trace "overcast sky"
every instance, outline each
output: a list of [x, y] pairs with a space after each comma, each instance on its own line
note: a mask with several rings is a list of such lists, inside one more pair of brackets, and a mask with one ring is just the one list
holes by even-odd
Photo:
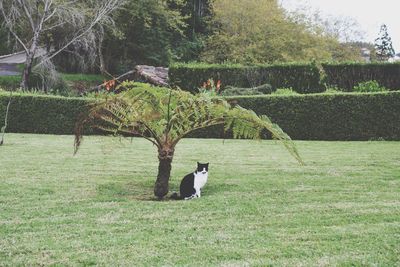
[[365, 41], [371, 42], [373, 43], [378, 36], [381, 24], [386, 24], [388, 27], [388, 32], [392, 40], [396, 53], [400, 53], [400, 0], [280, 0], [283, 7], [292, 10], [305, 5], [311, 7], [311, 11], [319, 10], [322, 15], [342, 16], [351, 17], [358, 21], [362, 29], [365, 33]]

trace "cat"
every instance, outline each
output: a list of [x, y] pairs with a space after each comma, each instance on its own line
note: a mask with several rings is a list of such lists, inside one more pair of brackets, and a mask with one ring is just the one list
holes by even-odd
[[172, 194], [171, 198], [178, 200], [187, 200], [195, 198], [201, 198], [201, 190], [207, 182], [208, 178], [208, 169], [209, 163], [204, 164], [197, 162], [197, 169], [192, 173], [186, 175], [182, 180], [180, 186], [180, 196], [176, 193]]

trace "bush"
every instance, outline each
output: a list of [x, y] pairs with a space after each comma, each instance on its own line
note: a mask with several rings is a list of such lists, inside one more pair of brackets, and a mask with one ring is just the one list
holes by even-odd
[[256, 87], [250, 88], [243, 88], [228, 86], [222, 91], [221, 95], [226, 96], [245, 95], [257, 95], [270, 94], [274, 91], [273, 90], [272, 86], [268, 84], [264, 84]]
[[313, 93], [323, 91], [320, 81], [320, 75], [318, 67], [314, 64], [286, 64], [249, 66], [235, 65], [225, 65], [189, 64], [179, 64], [169, 67], [169, 74], [170, 84], [189, 91], [196, 94], [198, 89], [207, 79], [220, 80], [222, 83], [222, 89], [228, 86], [243, 88], [255, 87], [264, 84], [268, 83], [274, 88], [287, 87], [291, 87], [299, 93]]
[[5, 89], [16, 89], [20, 87], [21, 80], [21, 76], [0, 76], [0, 87], [4, 88]]
[[274, 92], [271, 94], [276, 95], [298, 95], [300, 94], [296, 92], [291, 88], [279, 88]]
[[[103, 75], [89, 74], [61, 74], [59, 78], [49, 89], [48, 87], [48, 93], [57, 95], [68, 96], [75, 96], [84, 91], [92, 86], [98, 85], [102, 83], [106, 79]], [[20, 74], [15, 76], [0, 76], [0, 87], [10, 90], [14, 90], [20, 88], [21, 78]], [[42, 79], [40, 76], [33, 73], [31, 77], [30, 82], [32, 90], [40, 90], [42, 87]]]
[[283, 129], [294, 139], [311, 140], [367, 140], [381, 138], [389, 140], [400, 140], [400, 92], [385, 92], [383, 93], [372, 93], [320, 94], [289, 96], [240, 97], [234, 99], [237, 103], [245, 108], [251, 108], [258, 114], [266, 114]]
[[[312, 94], [308, 95], [256, 96], [226, 97], [230, 102], [238, 104], [245, 108], [254, 110], [258, 115], [265, 114], [282, 127], [293, 139], [312, 140], [366, 140], [375, 139], [400, 140], [400, 92], [384, 92], [380, 93]], [[20, 94], [14, 95], [10, 110], [9, 125], [8, 132], [25, 133], [58, 134], [72, 134], [76, 120], [81, 112], [87, 112], [87, 104], [93, 99], [83, 98], [73, 98]], [[219, 138], [224, 137], [229, 138], [229, 133], [225, 133], [221, 127], [215, 127], [204, 131], [200, 131], [191, 137]], [[0, 122], [4, 120], [5, 109], [9, 98], [9, 93], [0, 93]]]
[[[89, 99], [77, 98], [71, 98], [20, 93], [13, 93], [9, 114], [9, 122], [7, 132], [24, 133], [57, 134], [73, 134], [76, 121], [80, 113], [87, 111], [87, 106]], [[4, 122], [4, 117], [7, 104], [10, 96], [9, 93], [0, 92], [0, 122]]]
[[356, 86], [353, 89], [354, 92], [380, 92], [389, 91], [384, 87], [380, 86], [378, 82], [376, 81], [369, 81], [360, 83]]
[[384, 87], [393, 90], [400, 90], [400, 63], [342, 63], [340, 64], [322, 64], [325, 74], [324, 82], [326, 83], [328, 87], [336, 87], [340, 88], [344, 91], [352, 91], [354, 87], [363, 82], [374, 80]]

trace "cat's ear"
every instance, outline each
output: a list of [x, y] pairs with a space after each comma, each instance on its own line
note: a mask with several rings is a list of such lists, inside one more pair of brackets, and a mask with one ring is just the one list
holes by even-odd
[[198, 167], [201, 163], [199, 162], [197, 162]]

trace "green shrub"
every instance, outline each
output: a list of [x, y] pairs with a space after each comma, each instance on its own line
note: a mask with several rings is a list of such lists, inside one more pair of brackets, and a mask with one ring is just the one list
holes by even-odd
[[378, 82], [373, 80], [373, 81], [362, 82], [360, 83], [356, 86], [353, 89], [354, 92], [382, 92], [389, 91], [384, 87], [380, 86]]
[[[231, 102], [239, 104], [245, 108], [252, 109], [258, 114], [267, 114], [272, 120], [280, 125], [293, 139], [314, 140], [368, 140], [373, 139], [400, 140], [400, 92], [383, 92], [381, 93], [355, 93], [327, 94], [267, 96], [253, 96], [231, 97], [226, 98]], [[13, 94], [13, 99], [10, 110], [9, 125], [8, 131], [20, 133], [65, 134], [73, 134], [75, 122], [80, 113], [87, 111], [87, 104], [93, 99], [83, 98], [72, 98], [26, 94]], [[229, 138], [229, 133], [224, 133], [223, 128], [215, 127], [209, 130], [197, 132], [194, 136], [198, 137], [219, 138], [224, 137]], [[4, 121], [4, 113], [10, 94], [0, 92], [0, 121]]]
[[276, 95], [299, 95], [299, 93], [298, 93], [291, 88], [279, 88], [274, 92], [271, 94]]
[[343, 92], [338, 88], [334, 87], [330, 87], [332, 88], [327, 88], [325, 92], [323, 93], [330, 94], [335, 94]]
[[326, 83], [328, 87], [337, 87], [344, 91], [352, 91], [354, 87], [363, 82], [374, 80], [384, 87], [393, 90], [400, 90], [400, 63], [342, 63], [338, 64], [334, 64], [322, 64], [325, 74], [324, 82]]
[[250, 108], [259, 114], [266, 114], [294, 139], [313, 140], [366, 140], [379, 138], [383, 138], [387, 140], [400, 140], [400, 92], [385, 92], [381, 93], [371, 93], [321, 94], [290, 96], [280, 96], [246, 97], [236, 98], [237, 103], [245, 108]]
[[16, 89], [20, 87], [21, 80], [21, 76], [19, 75], [17, 76], [0, 76], [0, 87], [1, 87], [5, 89]]
[[210, 65], [204, 64], [177, 64], [169, 67], [169, 78], [171, 86], [176, 86], [193, 93], [197, 93], [198, 88], [206, 81], [211, 78], [215, 81], [221, 80], [223, 89], [228, 86], [243, 88], [255, 87], [266, 83], [271, 84], [272, 88], [287, 87], [291, 87], [299, 93], [310, 93], [321, 92], [323, 89], [320, 83], [320, 75], [318, 67], [314, 64], [288, 64], [266, 65], [247, 66], [237, 65], [220, 65], [214, 64]]
[[[58, 134], [73, 134], [76, 120], [81, 113], [86, 111], [89, 99], [77, 98], [70, 98], [54, 96], [48, 96], [33, 94], [19, 93], [17, 92], [12, 94], [12, 100], [9, 113], [9, 122], [7, 132], [24, 133]], [[4, 120], [4, 116], [7, 104], [10, 96], [9, 93], [4, 93], [0, 92], [0, 122]]]
[[270, 94], [274, 91], [273, 90], [272, 86], [268, 84], [264, 84], [256, 87], [250, 88], [243, 88], [228, 86], [222, 91], [221, 95], [226, 96], [245, 95], [257, 95]]

